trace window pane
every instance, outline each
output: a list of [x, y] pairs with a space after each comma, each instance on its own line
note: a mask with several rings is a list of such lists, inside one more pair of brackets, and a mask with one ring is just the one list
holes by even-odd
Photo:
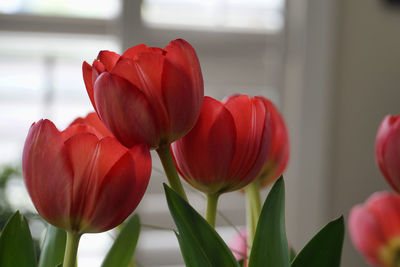
[[30, 125], [41, 118], [48, 118], [54, 121], [60, 129], [67, 126], [75, 117], [84, 115], [93, 109], [88, 98], [82, 78], [82, 61], [86, 60], [91, 63], [97, 55], [98, 51], [107, 49], [115, 51], [119, 50], [119, 41], [109, 36], [48, 34], [0, 32], [0, 143], [0, 164], [16, 162], [20, 161], [22, 147]]
[[284, 0], [144, 0], [142, 7], [142, 13], [143, 19], [146, 23], [150, 24], [169, 26], [194, 27], [221, 30], [239, 30], [269, 32], [278, 31], [282, 28], [283, 22], [283, 11]]
[[0, 13], [12, 14], [16, 14], [18, 13], [23, 14], [44, 15], [63, 16], [78, 17], [111, 19], [117, 17], [120, 12], [121, 4], [121, 0], [43, 0], [2, 0], [0, 3]]

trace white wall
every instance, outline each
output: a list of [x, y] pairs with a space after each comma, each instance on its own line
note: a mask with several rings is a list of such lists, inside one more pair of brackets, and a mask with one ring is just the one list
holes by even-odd
[[[372, 192], [389, 189], [379, 173], [374, 160], [374, 145], [377, 128], [384, 116], [389, 113], [400, 113], [400, 7], [396, 10], [385, 5], [383, 0], [299, 0], [287, 1], [286, 62], [283, 98], [284, 112], [289, 127], [291, 138], [291, 153], [290, 166], [286, 175], [287, 187], [287, 223], [289, 239], [298, 251], [321, 226], [341, 214], [345, 215], [346, 223], [350, 208], [358, 203], [363, 202]], [[342, 267], [356, 267], [367, 266], [364, 260], [354, 249], [346, 232], [342, 263]]]
[[[386, 114], [400, 114], [400, 7], [396, 10], [388, 8], [380, 0], [341, 0], [338, 9], [338, 29], [336, 53], [337, 55], [335, 93], [334, 103], [333, 140], [332, 148], [333, 158], [331, 170], [330, 210], [332, 214], [341, 213], [348, 215], [349, 209], [354, 205], [364, 201], [372, 192], [389, 189], [377, 169], [374, 159], [374, 143], [378, 125]], [[343, 258], [343, 267], [367, 266], [351, 245], [347, 234]]]

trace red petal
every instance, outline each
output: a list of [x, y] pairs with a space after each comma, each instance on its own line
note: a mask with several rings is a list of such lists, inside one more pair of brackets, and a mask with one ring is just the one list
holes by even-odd
[[99, 52], [97, 59], [101, 62], [102, 62], [104, 66], [106, 71], [110, 72], [113, 68], [120, 57], [120, 55], [114, 52], [104, 50]]
[[194, 128], [185, 136], [172, 144], [172, 149], [178, 169], [186, 180], [197, 188], [204, 192], [211, 193], [224, 191], [227, 185], [226, 181], [235, 149], [235, 142], [236, 138], [234, 121], [230, 113], [220, 102], [205, 96], [202, 110], [198, 120]]
[[73, 173], [68, 161], [67, 154], [64, 148], [63, 140], [60, 133], [51, 121], [46, 120], [42, 120], [32, 125], [27, 136], [23, 152], [22, 165], [24, 179], [27, 189], [34, 204], [41, 216], [51, 223], [59, 227], [66, 228], [68, 224], [67, 220], [70, 206], [70, 193]]
[[144, 44], [139, 44], [141, 45], [137, 45], [126, 50], [122, 56], [120, 57], [125, 58], [133, 59], [137, 54], [144, 52], [154, 52], [159, 54], [163, 54], [163, 50], [159, 48], [153, 47], [148, 47], [148, 46]]
[[[80, 118], [75, 119], [70, 125], [70, 126], [78, 124], [78, 125], [82, 125], [89, 126], [87, 130], [89, 132], [90, 132], [94, 134], [100, 139], [107, 136], [112, 136], [112, 133], [108, 130], [95, 112], [91, 112], [84, 118], [78, 117]], [[72, 127], [69, 127], [65, 130], [67, 130]]]
[[385, 243], [385, 241], [376, 218], [364, 207], [360, 205], [354, 207], [350, 212], [349, 219], [349, 229], [350, 235], [354, 245], [368, 260], [372, 265], [379, 265], [378, 254], [381, 248]]
[[389, 241], [393, 238], [400, 236], [400, 197], [399, 195], [383, 192], [379, 192], [381, 193], [376, 193], [369, 198], [364, 207], [376, 218], [376, 220], [379, 224], [380, 229], [385, 239]]
[[[147, 146], [143, 144], [132, 147], [129, 152], [130, 152], [133, 158], [135, 163], [134, 165], [135, 169], [136, 183], [136, 191], [144, 193], [147, 187], [152, 169], [152, 164], [151, 155]], [[135, 205], [135, 206], [139, 204], [141, 197]]]
[[166, 58], [170, 61], [175, 65], [179, 66], [186, 71], [190, 78], [192, 84], [194, 95], [193, 99], [194, 103], [192, 109], [199, 111], [201, 110], [204, 93], [204, 87], [202, 73], [200, 64], [195, 51], [193, 47], [189, 43], [182, 39], [178, 39], [171, 42], [164, 50], [166, 51]]
[[197, 99], [197, 93], [191, 82], [190, 78], [182, 67], [174, 64], [168, 60], [165, 60], [164, 67], [162, 74], [162, 91], [164, 102], [168, 112], [170, 123], [171, 134], [170, 132], [168, 143], [176, 140], [185, 135], [195, 124], [200, 113], [203, 96], [201, 96], [201, 99]]
[[143, 93], [133, 85], [127, 81], [117, 76], [108, 73], [104, 73], [99, 76], [94, 87], [96, 104], [99, 116], [106, 126], [123, 145], [130, 147], [139, 143], [145, 143], [152, 147], [158, 146], [159, 138], [152, 108]]
[[82, 66], [83, 76], [84, 81], [87, 92], [91, 102], [94, 108], [95, 108], [94, 96], [93, 85], [93, 78], [92, 80], [93, 74], [93, 70], [91, 65], [90, 65], [85, 61]]
[[95, 135], [97, 136], [95, 137], [101, 138], [102, 137], [100, 133], [93, 127], [89, 125], [85, 124], [80, 124], [75, 123], [67, 128], [63, 131], [61, 133], [64, 141], [75, 135], [79, 134], [80, 133], [91, 133]]
[[242, 186], [246, 185], [254, 179], [261, 169], [265, 161], [268, 152], [270, 139], [269, 132], [267, 128], [269, 119], [266, 114], [265, 107], [262, 102], [256, 99], [252, 99], [244, 94], [240, 96], [236, 96], [228, 99], [225, 105], [226, 107], [231, 113], [235, 121], [237, 136], [235, 156], [231, 166], [231, 173], [232, 177], [236, 177], [242, 179]]
[[159, 134], [167, 135], [169, 132], [169, 120], [167, 110], [164, 103], [162, 88], [162, 73], [163, 71], [165, 58], [160, 54], [148, 52], [149, 53], [141, 53], [136, 56], [135, 60], [127, 59], [122, 59], [117, 63], [112, 72], [114, 74], [128, 81], [137, 88], [144, 94], [151, 105], [155, 113], [155, 120], [158, 126]]
[[376, 141], [375, 150], [375, 154], [378, 165], [380, 169], [387, 181], [392, 187], [392, 188], [398, 192], [400, 192], [400, 167], [398, 163], [398, 159], [400, 158], [400, 116], [386, 116], [379, 128]]
[[91, 232], [106, 231], [122, 223], [135, 209], [145, 193], [151, 172], [151, 159], [149, 151], [145, 146], [140, 146], [132, 149], [132, 151], [125, 154], [120, 158], [108, 173], [104, 180], [98, 193], [98, 198], [96, 202], [96, 210], [89, 224], [90, 229], [85, 230]]
[[96, 181], [93, 179], [89, 179], [91, 175], [90, 172], [93, 165], [93, 160], [97, 145], [98, 139], [95, 135], [88, 133], [80, 133], [82, 134], [75, 135], [71, 137], [65, 142], [65, 146], [68, 152], [68, 156], [72, 166], [73, 174], [73, 179], [71, 197], [71, 207], [69, 216], [70, 220], [70, 224], [69, 229], [76, 230], [80, 230], [87, 199], [91, 199], [91, 188], [95, 187]]
[[286, 167], [288, 162], [289, 154], [289, 139], [287, 131], [284, 120], [275, 106], [271, 101], [262, 97], [255, 97], [263, 102], [266, 108], [266, 112], [270, 115], [269, 126], [271, 135], [271, 139], [268, 153], [266, 161], [260, 174], [262, 188], [272, 183], [282, 174]]
[[[96, 59], [95, 61], [94, 59], [93, 65], [92, 63], [93, 69], [97, 71], [98, 75], [106, 71], [104, 64], [100, 61]], [[96, 79], [93, 79], [93, 84], [95, 80]]]

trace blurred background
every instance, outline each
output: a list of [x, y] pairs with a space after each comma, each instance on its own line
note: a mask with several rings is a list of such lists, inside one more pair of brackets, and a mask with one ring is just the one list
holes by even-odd
[[[0, 201], [0, 211], [5, 214], [18, 208], [31, 217], [32, 234], [40, 240], [45, 226], [34, 214], [34, 209], [24, 188], [19, 169], [23, 143], [30, 125], [41, 118], [50, 118], [62, 130], [77, 116], [84, 116], [92, 110], [82, 79], [81, 66], [84, 59], [90, 63], [101, 49], [122, 52], [127, 48], [140, 43], [163, 47], [172, 39], [183, 38], [190, 42], [197, 50], [204, 76], [206, 94], [221, 99], [232, 92], [266, 96], [273, 100], [282, 112], [289, 128], [291, 143], [291, 154], [289, 167], [286, 173], [288, 241], [299, 251], [312, 235], [330, 220], [344, 214], [346, 219], [351, 206], [364, 201], [373, 192], [388, 189], [374, 162], [374, 142], [378, 125], [386, 114], [400, 114], [400, 9], [396, 1], [374, 0], [286, 0], [68, 0], [0, 0]], [[173, 232], [156, 227], [173, 228], [160, 183], [165, 181], [157, 157], [154, 157], [154, 167], [149, 189], [138, 210], [144, 224], [136, 255], [137, 266], [181, 266], [182, 262]], [[239, 228], [245, 224], [243, 196], [238, 193], [229, 193], [220, 198], [220, 209], [223, 216], [217, 217], [217, 229], [228, 242], [236, 230], [231, 224]], [[80, 266], [98, 266], [112, 241], [112, 233], [84, 236], [79, 252]], [[367, 266], [352, 246], [347, 234], [344, 247], [342, 266], [347, 267]], [[201, 194], [191, 191], [188, 197], [200, 213], [204, 211], [204, 200]]]

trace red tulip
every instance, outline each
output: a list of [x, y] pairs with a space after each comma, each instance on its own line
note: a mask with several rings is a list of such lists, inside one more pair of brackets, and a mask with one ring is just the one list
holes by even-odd
[[245, 95], [228, 98], [225, 102], [220, 102], [209, 97], [205, 97], [200, 116], [194, 128], [185, 136], [172, 144], [172, 150], [178, 170], [185, 180], [196, 188], [208, 194], [217, 194], [237, 190], [245, 186], [253, 180], [262, 168], [269, 150], [270, 132], [268, 127], [269, 117], [261, 97], [251, 98]]
[[375, 148], [375, 155], [377, 163], [382, 173], [386, 180], [391, 186], [394, 190], [400, 193], [400, 115], [396, 116], [391, 116], [389, 115], [385, 117], [380, 126], [377, 134]]
[[25, 184], [32, 200], [39, 214], [50, 223], [58, 227], [77, 233], [106, 231], [120, 224], [128, 216], [132, 213], [144, 195], [149, 179], [151, 171], [151, 158], [148, 148], [144, 145], [138, 145], [129, 149], [123, 146], [114, 137], [104, 137], [96, 127], [76, 122], [60, 133], [50, 120], [41, 120], [31, 126], [24, 146], [22, 166]]
[[367, 260], [371, 265], [378, 266], [385, 266], [389, 267], [398, 266], [399, 253], [400, 249], [400, 195], [384, 192], [379, 192], [371, 196], [364, 205], [356, 205], [351, 211], [349, 217], [349, 232], [354, 245]]
[[129, 49], [121, 56], [113, 52], [107, 51], [101, 51], [91, 67], [87, 62], [83, 62], [83, 75], [87, 91], [93, 105], [102, 121], [118, 140], [128, 148], [138, 143], [145, 143], [151, 148], [157, 148], [162, 145], [169, 144], [185, 135], [194, 125], [200, 112], [204, 94], [203, 81], [200, 65], [195, 51], [191, 45], [182, 39], [171, 41], [164, 49], [149, 47], [143, 44], [135, 46]]
[[269, 149], [264, 165], [261, 171], [258, 176], [261, 187], [266, 187], [276, 181], [281, 175], [284, 171], [287, 165], [289, 157], [289, 139], [287, 129], [284, 121], [282, 117], [274, 104], [269, 100], [263, 97], [259, 97], [263, 102], [266, 108], [266, 111], [269, 115], [270, 120], [269, 121], [270, 136]]

